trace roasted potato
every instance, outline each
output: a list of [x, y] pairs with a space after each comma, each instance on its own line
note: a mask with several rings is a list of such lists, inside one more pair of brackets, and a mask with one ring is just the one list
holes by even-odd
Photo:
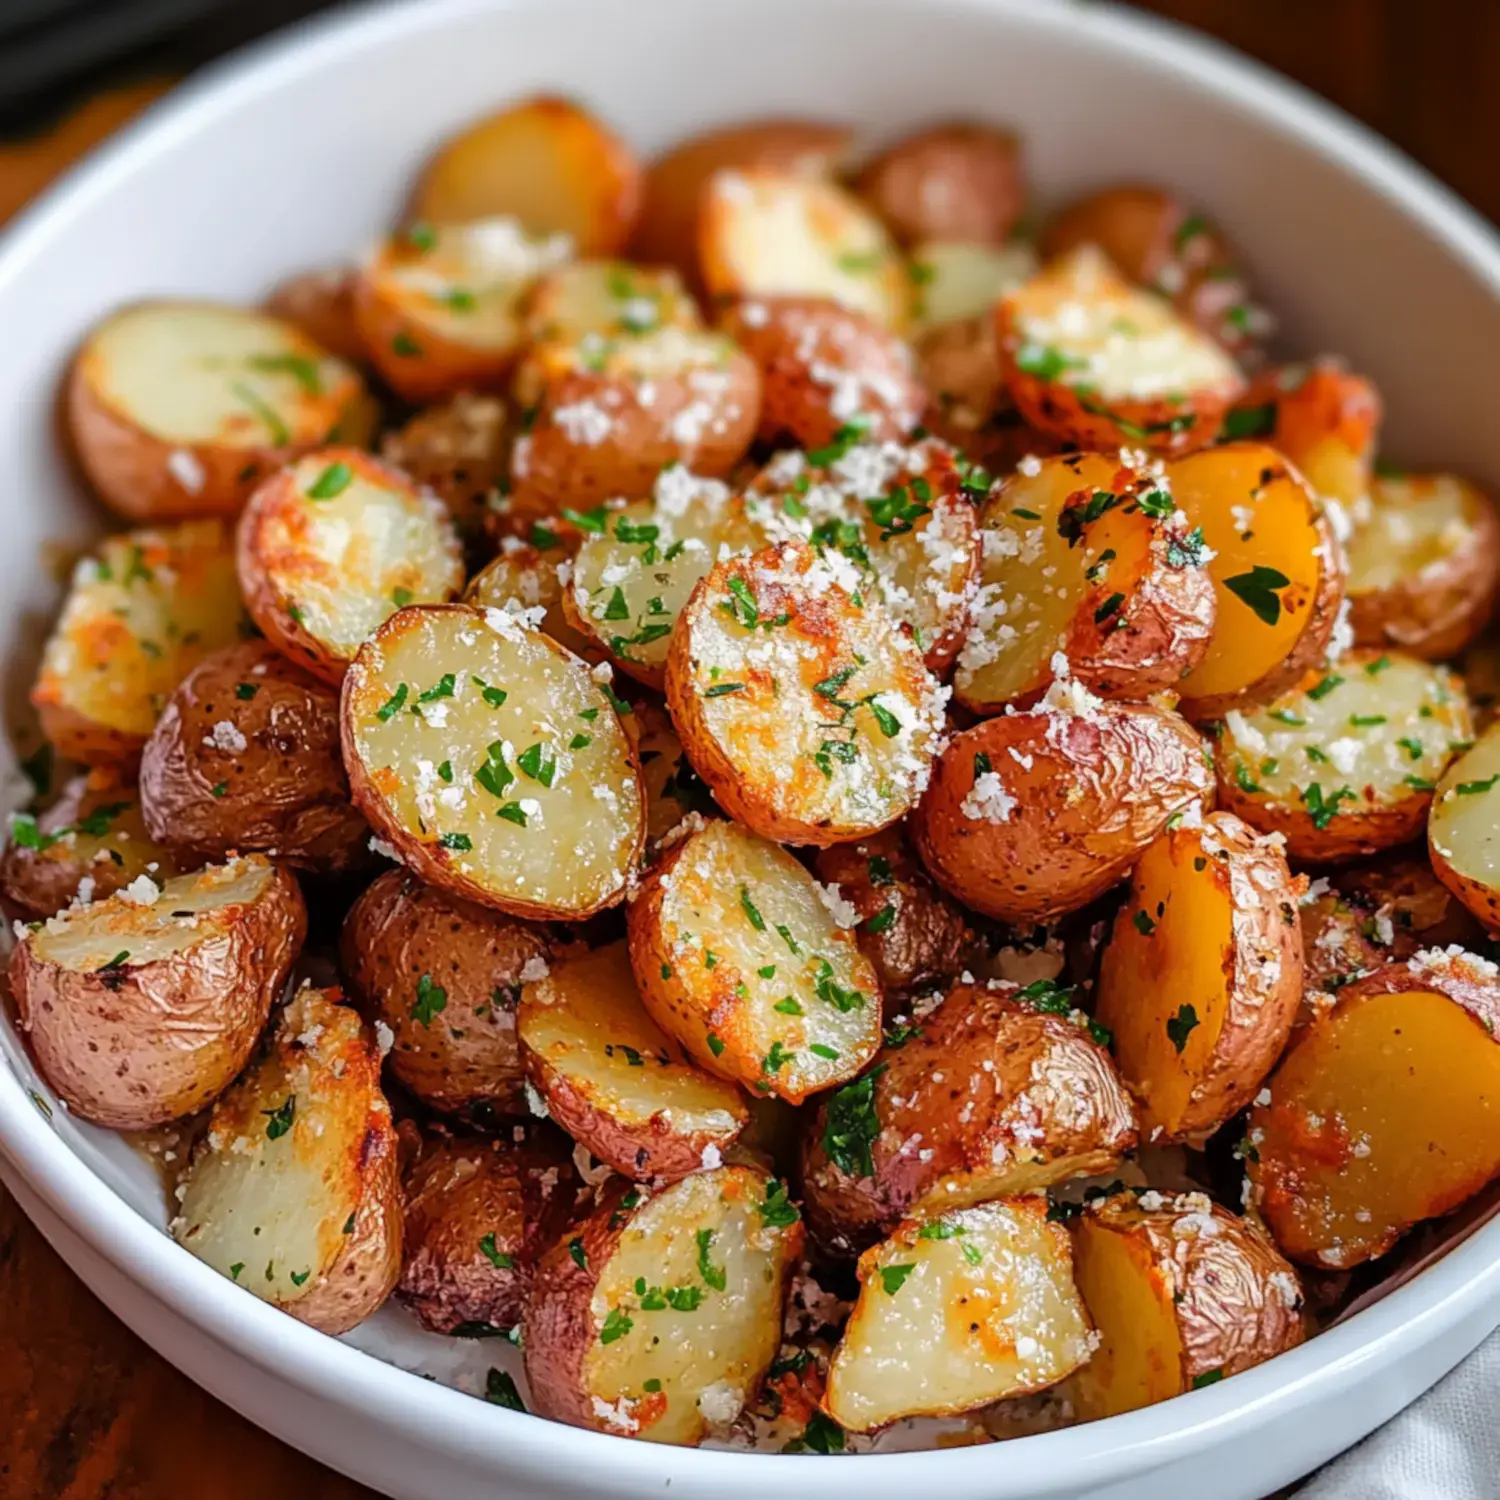
[[377, 1045], [337, 991], [303, 987], [285, 1008], [269, 1049], [216, 1105], [183, 1180], [180, 1211], [170, 1230], [180, 1244], [239, 1286], [326, 1334], [341, 1334], [363, 1321], [387, 1299], [401, 1274], [402, 1196], [390, 1110], [380, 1087]]
[[641, 199], [641, 169], [629, 148], [598, 119], [569, 100], [539, 95], [482, 119], [445, 142], [423, 170], [413, 195], [413, 217], [435, 224], [456, 224], [502, 215], [516, 220], [533, 234], [565, 237], [580, 257], [618, 253], [629, 237]]
[[499, 554], [468, 582], [462, 601], [482, 609], [493, 608], [505, 610], [523, 621], [528, 621], [578, 656], [591, 661], [603, 655], [594, 641], [571, 623], [564, 608], [564, 573], [572, 580], [572, 561], [566, 558], [555, 535], [543, 535], [544, 548], [507, 536], [501, 538]]
[[1241, 393], [1244, 381], [1230, 355], [1156, 294], [1130, 286], [1098, 250], [1086, 245], [1051, 263], [1002, 299], [997, 308], [996, 337], [1005, 384], [1027, 424], [1083, 448], [1109, 451], [1135, 443], [1155, 453], [1181, 455], [1214, 441], [1229, 407]]
[[258, 627], [283, 654], [337, 686], [359, 647], [381, 623], [406, 604], [442, 602], [455, 597], [463, 585], [463, 565], [457, 536], [441, 502], [398, 472], [352, 448], [333, 448], [309, 455], [272, 477], [255, 492], [239, 521], [236, 568], [248, 608]]
[[379, 835], [420, 877], [458, 897], [526, 917], [582, 918], [622, 900], [644, 840], [644, 795], [634, 749], [619, 722], [613, 695], [567, 650], [503, 610], [449, 605], [401, 608], [361, 647], [343, 683], [341, 735], [354, 800]]
[[578, 343], [590, 336], [600, 340], [651, 332], [670, 325], [697, 332], [703, 325], [699, 309], [677, 273], [670, 268], [633, 265], [624, 261], [584, 260], [568, 263], [542, 277], [529, 292], [524, 310], [526, 343]]
[[352, 266], [334, 266], [295, 274], [278, 283], [267, 296], [263, 304], [266, 312], [297, 328], [316, 343], [340, 359], [357, 366], [364, 362], [367, 354], [355, 320], [353, 300], [356, 271]]
[[0, 894], [27, 918], [49, 918], [76, 900], [81, 906], [109, 896], [145, 875], [164, 881], [183, 871], [172, 851], [154, 842], [145, 829], [137, 788], [109, 767], [72, 777], [52, 804], [42, 814], [18, 813], [11, 817], [9, 839], [0, 862]]
[[1195, 720], [1214, 718], [1233, 708], [1268, 702], [1350, 642], [1335, 637], [1344, 591], [1344, 560], [1337, 539], [1308, 487], [1275, 450], [1260, 443], [1233, 443], [1189, 457], [1169, 467], [1170, 490], [1191, 527], [1202, 536], [1216, 597], [1216, 628], [1205, 657], [1180, 686], [1183, 713]]
[[556, 963], [547, 977], [525, 985], [515, 1024], [528, 1076], [552, 1118], [596, 1157], [633, 1181], [673, 1180], [717, 1163], [748, 1123], [748, 1113], [738, 1088], [695, 1067], [678, 1043], [661, 1030], [642, 1005], [624, 941]]
[[605, 1186], [596, 1209], [540, 1258], [523, 1324], [526, 1373], [537, 1413], [575, 1426], [688, 1446], [732, 1423], [757, 1391], [780, 1343], [785, 1281], [802, 1248], [802, 1227], [782, 1183], [749, 1166], [733, 1165], [691, 1175], [657, 1192], [616, 1179]]
[[1093, 1199], [1071, 1223], [1074, 1278], [1099, 1337], [1093, 1357], [1063, 1388], [1079, 1418], [1086, 1421], [1139, 1409], [1241, 1372], [1301, 1343], [1305, 1333], [1301, 1289], [1295, 1273], [1255, 1226], [1196, 1192], [1176, 1196], [1144, 1190]]
[[854, 1077], [875, 1054], [881, 1039], [881, 999], [876, 975], [850, 930], [856, 918], [785, 851], [734, 823], [711, 821], [691, 832], [670, 848], [639, 887], [627, 911], [631, 960], [642, 999], [653, 1018], [709, 1072], [741, 1083], [746, 1089], [799, 1103], [809, 1094]]
[[646, 790], [647, 810], [647, 852], [654, 857], [675, 835], [696, 826], [696, 818], [717, 816], [719, 810], [714, 798], [688, 760], [668, 714], [650, 701], [641, 701], [622, 721], [636, 745]]
[[916, 848], [936, 881], [970, 909], [1015, 923], [1044, 922], [1083, 906], [1119, 882], [1175, 813], [1187, 811], [1212, 793], [1212, 759], [1199, 736], [1175, 714], [1155, 706], [1111, 703], [1096, 699], [1070, 677], [1059, 677], [1034, 709], [990, 719], [952, 738], [938, 760], [926, 793], [911, 821]]
[[1049, 1220], [1046, 1197], [1032, 1196], [983, 1203], [904, 1223], [891, 1238], [866, 1252], [859, 1261], [859, 1296], [829, 1367], [824, 1407], [844, 1429], [867, 1432], [913, 1415], [947, 1416], [1054, 1385], [1088, 1360], [1096, 1342], [1090, 1321], [1074, 1285], [1068, 1231]]
[[308, 917], [295, 879], [257, 855], [158, 883], [145, 873], [108, 898], [73, 908], [27, 931], [10, 954], [9, 977], [21, 1024], [41, 1071], [75, 1116], [116, 1129], [142, 1130], [190, 1115], [218, 1097], [247, 1061], [303, 942]]
[[1432, 801], [1427, 831], [1429, 851], [1436, 874], [1492, 934], [1500, 931], [1500, 840], [1497, 835], [1495, 786], [1500, 785], [1500, 729], [1492, 724], [1480, 739], [1451, 763]]
[[886, 1045], [871, 1069], [824, 1100], [802, 1136], [801, 1175], [808, 1221], [818, 1244], [832, 1254], [846, 1256], [894, 1230], [903, 1220], [1037, 1190], [1073, 1177], [1110, 1171], [1136, 1143], [1135, 1112], [1098, 1033], [1095, 1040], [1085, 1016], [1072, 1008], [1072, 990], [1044, 979], [1024, 987], [1002, 981], [956, 984], [938, 1006]]
[[1110, 1031], [1121, 1076], [1139, 1103], [1142, 1135], [1153, 1143], [1202, 1139], [1249, 1104], [1286, 1044], [1302, 998], [1303, 954], [1297, 907], [1301, 886], [1290, 874], [1284, 853], [1230, 813], [1218, 812], [1165, 833], [1145, 850], [1133, 873], [1128, 895], [1116, 915], [1102, 958], [1095, 994], [1095, 1016]]
[[132, 531], [104, 539], [96, 554], [80, 561], [74, 570], [67, 598], [45, 646], [31, 698], [47, 737], [62, 757], [91, 764], [135, 764], [167, 697], [197, 661], [240, 638], [248, 624], [236, 581], [231, 540], [221, 521], [200, 521], [169, 528]]
[[349, 799], [349, 786], [340, 751], [338, 696], [327, 684], [296, 667], [265, 640], [250, 640], [224, 649], [201, 661], [173, 691], [143, 752], [140, 773], [141, 809], [150, 837], [175, 851], [185, 867], [237, 853], [263, 852], [293, 866], [329, 874], [369, 863], [369, 828]]
[[116, 311], [90, 333], [69, 372], [65, 397], [68, 437], [90, 482], [111, 508], [135, 523], [214, 515], [233, 516], [262, 477], [303, 453], [329, 442], [363, 443], [373, 430], [375, 407], [358, 372], [284, 320], [257, 311], [201, 302], [152, 300]]
[[1134, 455], [1077, 454], [1028, 462], [993, 491], [980, 512], [983, 562], [972, 628], [957, 661], [955, 699], [975, 713], [996, 713], [1009, 703], [1034, 701], [1053, 681], [1058, 653], [1079, 684], [1107, 698], [1141, 699], [1173, 688], [1201, 662], [1208, 648], [1217, 609], [1202, 532], [1188, 527], [1157, 464], [1133, 468]]
[[1262, 1215], [1283, 1254], [1305, 1264], [1342, 1271], [1385, 1253], [1412, 1224], [1456, 1208], [1500, 1173], [1500, 1132], [1496, 1128], [1496, 1101], [1500, 1094], [1500, 979], [1495, 964], [1455, 948], [1423, 950], [1406, 963], [1389, 965], [1345, 987], [1327, 1018], [1299, 1033], [1250, 1115], [1246, 1144], [1251, 1206]]
[[521, 1132], [519, 1141], [436, 1136], [426, 1141], [404, 1180], [405, 1202], [401, 1272], [395, 1296], [427, 1330], [444, 1335], [510, 1330], [521, 1322], [536, 1260], [568, 1226], [578, 1187], [569, 1149], [555, 1132]]
[[999, 247], [968, 241], [935, 239], [916, 244], [910, 251], [909, 274], [915, 285], [912, 332], [923, 352], [930, 334], [962, 324], [980, 326], [990, 346], [990, 357], [998, 378], [998, 364], [994, 364], [993, 336], [994, 310], [1000, 299], [1037, 273], [1038, 261], [1032, 244], [1019, 239]]
[[1328, 668], [1309, 672], [1298, 686], [1262, 707], [1228, 713], [1214, 741], [1221, 802], [1262, 832], [1282, 834], [1294, 859], [1322, 862], [1345, 861], [1399, 845], [1422, 833], [1438, 780], [1473, 733], [1461, 678], [1405, 654], [1357, 650], [1346, 654]]

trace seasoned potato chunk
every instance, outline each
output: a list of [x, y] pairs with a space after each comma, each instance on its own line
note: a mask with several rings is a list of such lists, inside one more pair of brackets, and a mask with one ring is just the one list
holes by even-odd
[[1436, 873], [1491, 933], [1500, 931], [1500, 828], [1495, 817], [1500, 798], [1495, 792], [1500, 783], [1500, 729], [1493, 724], [1473, 746], [1454, 760], [1436, 790], [1428, 824], [1428, 846]]
[[276, 285], [264, 300], [264, 310], [299, 329], [316, 343], [342, 360], [357, 366], [365, 361], [365, 349], [354, 318], [353, 295], [356, 273], [352, 266], [333, 266], [294, 274]]
[[1017, 240], [999, 247], [969, 241], [936, 239], [917, 244], [911, 249], [909, 269], [915, 285], [912, 334], [919, 339], [941, 327], [981, 319], [986, 338], [992, 337], [994, 308], [1000, 299], [1035, 274], [1038, 268], [1036, 252], [1029, 242]]
[[547, 544], [541, 547], [510, 536], [502, 537], [499, 554], [470, 580], [462, 601], [482, 609], [491, 608], [502, 609], [524, 621], [529, 619], [539, 629], [583, 659], [596, 660], [601, 654], [595, 642], [572, 624], [564, 607], [563, 572], [571, 573], [571, 563], [565, 556], [555, 535], [547, 533], [538, 538]]
[[635, 266], [623, 261], [589, 260], [566, 264], [542, 277], [528, 295], [524, 312], [527, 343], [560, 342], [573, 345], [591, 334], [602, 339], [645, 333], [670, 325], [696, 331], [703, 326], [698, 307], [676, 273], [668, 268]]

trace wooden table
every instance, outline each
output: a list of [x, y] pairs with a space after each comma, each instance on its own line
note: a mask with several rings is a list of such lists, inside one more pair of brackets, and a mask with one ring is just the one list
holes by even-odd
[[[8, 1500], [360, 1500], [373, 1492], [333, 1475], [262, 1433], [194, 1387], [126, 1331], [67, 1270], [0, 1188], [0, 1494]], [[1491, 0], [1158, 0], [1145, 8], [1200, 26], [1297, 78], [1390, 136], [1491, 217], [1500, 217], [1500, 90], [1500, 7]], [[96, 139], [158, 91], [151, 86], [96, 102], [46, 141], [0, 154], [0, 220]]]

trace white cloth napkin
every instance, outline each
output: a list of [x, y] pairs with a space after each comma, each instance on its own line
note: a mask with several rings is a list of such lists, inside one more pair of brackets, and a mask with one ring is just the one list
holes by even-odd
[[1496, 1500], [1500, 1493], [1500, 1336], [1497, 1332], [1464, 1363], [1409, 1408], [1325, 1468], [1296, 1493], [1295, 1500]]

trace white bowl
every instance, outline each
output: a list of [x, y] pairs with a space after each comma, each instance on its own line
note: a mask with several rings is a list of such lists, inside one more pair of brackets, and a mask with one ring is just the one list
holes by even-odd
[[[72, 175], [0, 240], [0, 515], [0, 632], [11, 702], [20, 700], [57, 594], [40, 559], [44, 542], [97, 532], [99, 516], [79, 494], [54, 436], [54, 393], [68, 353], [90, 323], [119, 302], [154, 293], [254, 298], [283, 272], [347, 257], [390, 221], [422, 155], [452, 128], [509, 97], [538, 89], [565, 91], [596, 107], [648, 152], [708, 123], [781, 111], [824, 114], [885, 135], [933, 117], [974, 116], [1014, 123], [1026, 136], [1030, 174], [1044, 199], [1131, 177], [1164, 181], [1211, 210], [1245, 252], [1262, 296], [1282, 317], [1289, 349], [1340, 351], [1375, 377], [1387, 399], [1392, 452], [1500, 482], [1500, 435], [1486, 378], [1500, 337], [1500, 250], [1476, 217], [1397, 154], [1312, 98], [1207, 42], [1130, 12], [1057, 0], [428, 0], [346, 12], [295, 30], [203, 75]], [[1311, 1470], [1425, 1391], [1500, 1322], [1500, 1221], [1494, 1221], [1400, 1291], [1301, 1348], [1231, 1380], [1121, 1419], [990, 1447], [882, 1455], [852, 1462], [672, 1449], [582, 1432], [483, 1404], [315, 1333], [235, 1288], [166, 1239], [163, 1194], [152, 1172], [118, 1139], [32, 1102], [47, 1095], [8, 1026], [0, 1031], [0, 1136], [5, 1180], [66, 1261], [145, 1340], [237, 1410], [337, 1469], [408, 1500], [597, 1495], [757, 1500], [770, 1488], [865, 1500], [1090, 1495], [1251, 1500]], [[395, 1358], [432, 1360], [390, 1311], [356, 1339]]]

